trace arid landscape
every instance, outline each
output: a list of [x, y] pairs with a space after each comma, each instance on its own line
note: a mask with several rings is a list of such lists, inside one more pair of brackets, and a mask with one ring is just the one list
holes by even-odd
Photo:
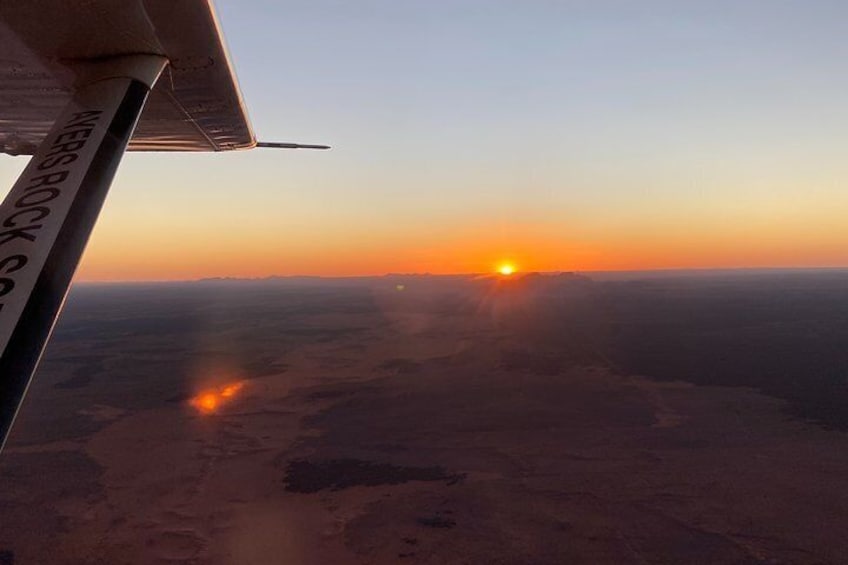
[[354, 279], [217, 280], [147, 285], [82, 285], [75, 287], [0, 462], [0, 564], [441, 564], [848, 563], [848, 296], [848, 273], [800, 271], [685, 275], [535, 275], [503, 277], [394, 276]]

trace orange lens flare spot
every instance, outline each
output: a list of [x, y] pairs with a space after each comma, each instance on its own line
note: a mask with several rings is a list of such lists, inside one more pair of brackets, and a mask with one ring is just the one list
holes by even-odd
[[235, 395], [243, 388], [244, 384], [241, 382], [226, 386], [222, 389], [221, 388], [220, 396], [224, 398], [229, 398]]
[[203, 390], [189, 400], [189, 404], [201, 413], [208, 414], [215, 412], [223, 406], [231, 401], [244, 387], [244, 382], [237, 382], [214, 389]]
[[217, 408], [219, 403], [218, 398], [214, 393], [205, 393], [200, 396], [197, 400], [197, 407], [203, 410], [208, 411], [213, 411]]

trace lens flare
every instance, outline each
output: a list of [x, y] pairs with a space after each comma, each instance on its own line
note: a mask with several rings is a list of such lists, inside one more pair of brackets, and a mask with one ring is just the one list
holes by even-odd
[[205, 393], [200, 396], [197, 400], [197, 407], [198, 407], [206, 411], [214, 411], [218, 407], [219, 403], [218, 397], [213, 393]]
[[223, 406], [233, 400], [244, 387], [244, 382], [240, 381], [212, 389], [206, 389], [193, 396], [189, 401], [190, 405], [202, 414], [210, 414], [216, 412]]
[[239, 392], [243, 388], [244, 384], [243, 382], [239, 382], [234, 384], [228, 385], [221, 389], [220, 396], [224, 398], [229, 398], [233, 396]]

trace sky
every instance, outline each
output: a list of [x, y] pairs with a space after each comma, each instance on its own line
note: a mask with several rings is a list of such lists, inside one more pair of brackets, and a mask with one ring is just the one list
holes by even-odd
[[[128, 154], [124, 159], [79, 270], [77, 280], [165, 280], [282, 275], [377, 275], [389, 272], [487, 273], [506, 260], [526, 271], [765, 267], [848, 267], [848, 4], [841, 0], [579, 1], [458, 0], [446, 2], [311, 0], [305, 1], [217, 0], [216, 7], [258, 139], [330, 144], [329, 152], [259, 150], [226, 154]], [[0, 186], [10, 187], [26, 162], [24, 158], [0, 157]]]

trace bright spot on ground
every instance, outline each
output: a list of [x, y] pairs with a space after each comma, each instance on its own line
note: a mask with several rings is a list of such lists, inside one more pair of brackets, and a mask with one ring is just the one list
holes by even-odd
[[507, 263], [498, 266], [498, 271], [501, 275], [506, 276], [512, 275], [515, 271], [514, 265]]
[[214, 412], [234, 399], [244, 386], [244, 382], [241, 381], [232, 383], [213, 389], [207, 389], [200, 392], [189, 400], [189, 404], [202, 414], [209, 414]]

